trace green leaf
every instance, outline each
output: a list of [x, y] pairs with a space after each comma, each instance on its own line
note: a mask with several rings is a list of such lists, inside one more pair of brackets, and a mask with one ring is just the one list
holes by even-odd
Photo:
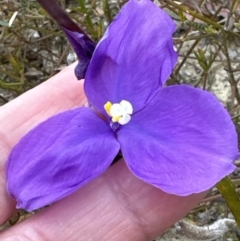
[[199, 49], [197, 50], [199, 55], [202, 62], [207, 63], [207, 59], [205, 55], [205, 52], [203, 50]]
[[8, 55], [8, 59], [15, 71], [19, 73], [20, 71], [21, 73], [22, 68], [20, 62], [15, 58], [11, 55]]
[[234, 185], [231, 181], [229, 177], [225, 177], [216, 185], [220, 193], [221, 193], [225, 200], [235, 219], [238, 226], [240, 227], [240, 199], [238, 194], [235, 190], [235, 186]]
[[186, 17], [184, 15], [182, 10], [180, 8], [178, 12], [179, 20], [182, 22], [186, 21]]
[[204, 71], [204, 72], [208, 72], [208, 65], [207, 60], [203, 51], [199, 49], [197, 50], [199, 51], [194, 51], [194, 54], [199, 64], [202, 68]]
[[24, 84], [22, 83], [7, 83], [0, 79], [0, 88], [4, 89], [11, 90], [18, 92], [22, 92], [23, 90], [22, 85]]

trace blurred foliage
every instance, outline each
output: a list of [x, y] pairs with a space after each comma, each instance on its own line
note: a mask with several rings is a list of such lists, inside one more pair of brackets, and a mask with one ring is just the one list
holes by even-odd
[[[186, 83], [213, 92], [228, 109], [238, 130], [240, 130], [240, 96], [239, 91], [240, 69], [240, 4], [238, 0], [181, 0], [177, 1], [165, 0], [158, 0], [158, 4], [170, 14], [177, 24], [177, 29], [173, 39], [179, 54], [179, 61], [168, 83], [168, 85]], [[58, 26], [34, 0], [2, 0], [0, 6], [0, 104], [4, 104], [18, 95], [46, 80], [67, 65], [73, 54], [70, 46]], [[94, 40], [98, 41], [125, 1], [117, 0], [60, 0], [59, 3], [68, 13]], [[235, 185], [229, 185], [233, 190], [239, 192], [240, 183], [239, 166], [238, 162], [238, 169], [230, 178]], [[19, 12], [9, 28], [9, 22], [15, 11]], [[215, 191], [207, 200], [218, 198], [219, 193]], [[231, 199], [231, 195], [223, 195], [227, 202]]]

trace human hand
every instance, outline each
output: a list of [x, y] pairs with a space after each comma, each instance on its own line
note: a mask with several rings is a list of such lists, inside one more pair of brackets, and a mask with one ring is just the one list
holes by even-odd
[[[121, 240], [141, 241], [150, 240], [161, 234], [168, 228], [185, 215], [204, 197], [205, 193], [201, 193], [183, 197], [167, 194], [156, 188], [143, 182], [131, 174], [124, 162], [121, 160], [108, 169], [105, 173], [76, 192], [38, 213], [24, 222], [18, 224], [4, 232], [0, 236], [0, 241], [41, 241], [54, 240], [63, 241], [100, 240], [123, 241]], [[14, 211], [15, 202], [7, 195], [5, 185], [5, 163], [12, 148], [24, 134], [41, 122], [59, 112], [79, 106], [83, 105], [87, 102], [83, 92], [83, 81], [77, 81], [73, 71], [75, 65], [71, 65], [55, 76], [46, 82], [20, 96], [8, 104], [0, 108], [0, 121], [1, 125], [0, 132], [0, 168], [1, 172], [0, 177], [0, 222], [4, 222]]]

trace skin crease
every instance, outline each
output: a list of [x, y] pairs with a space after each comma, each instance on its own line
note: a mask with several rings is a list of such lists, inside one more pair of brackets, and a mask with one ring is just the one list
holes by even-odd
[[[121, 160], [112, 166], [101, 176], [71, 195], [56, 203], [28, 219], [1, 233], [0, 238], [1, 241], [48, 241], [52, 240], [65, 241], [107, 240], [116, 241], [128, 240], [133, 241], [147, 241], [152, 239], [161, 234], [190, 211], [195, 206], [202, 200], [206, 193], [195, 194], [185, 197], [180, 197], [173, 195], [167, 194], [156, 188], [148, 184], [143, 182], [130, 173], [123, 160]], [[22, 136], [40, 122], [57, 113], [74, 107], [83, 105], [86, 101], [83, 91], [83, 81], [77, 81], [74, 75], [74, 69], [75, 63], [58, 74], [39, 86], [31, 90], [0, 108], [0, 202], [0, 222], [3, 223], [8, 217], [14, 213], [15, 202], [8, 195], [5, 188], [6, 184], [4, 171], [6, 161], [11, 149]]]

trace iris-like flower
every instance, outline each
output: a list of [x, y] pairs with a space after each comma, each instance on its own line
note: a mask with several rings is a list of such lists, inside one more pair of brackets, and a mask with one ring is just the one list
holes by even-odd
[[12, 151], [8, 161], [7, 170], [8, 190], [11, 196], [17, 200], [17, 206], [31, 211], [54, 202], [72, 193], [104, 172], [111, 164], [116, 155], [121, 151], [123, 157], [132, 173], [142, 180], [168, 193], [179, 195], [187, 195], [207, 190], [222, 178], [232, 172], [235, 168], [233, 161], [238, 154], [235, 129], [227, 112], [213, 95], [205, 91], [184, 85], [178, 85], [167, 87], [163, 86], [172, 71], [177, 59], [177, 55], [173, 47], [172, 34], [175, 30], [175, 24], [168, 15], [149, 0], [130, 0], [124, 7], [109, 27], [95, 49], [86, 73], [84, 87], [90, 106], [72, 109], [52, 117], [39, 125], [22, 138]]

